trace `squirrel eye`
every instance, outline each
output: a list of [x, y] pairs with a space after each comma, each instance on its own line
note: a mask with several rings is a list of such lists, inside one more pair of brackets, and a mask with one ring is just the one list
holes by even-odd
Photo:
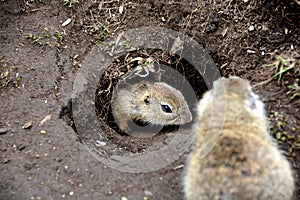
[[161, 107], [164, 112], [168, 113], [172, 113], [172, 112], [171, 108], [167, 105], [163, 105], [162, 103]]

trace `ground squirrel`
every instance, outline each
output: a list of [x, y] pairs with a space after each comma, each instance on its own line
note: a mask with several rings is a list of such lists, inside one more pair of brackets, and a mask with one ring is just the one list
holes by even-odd
[[[268, 127], [263, 103], [259, 99], [257, 95], [252, 92], [249, 82], [237, 77], [222, 78], [214, 82], [213, 89], [205, 93], [203, 98], [198, 105], [198, 117], [195, 128], [196, 132], [196, 145], [189, 158], [187, 164], [184, 177], [184, 191], [187, 200], [201, 200], [216, 199], [221, 200], [261, 199], [286, 200], [292, 198], [295, 185], [291, 168], [289, 163], [272, 140], [268, 132]], [[216, 139], [212, 142], [211, 136]]]
[[115, 89], [113, 94], [111, 107], [114, 118], [116, 119], [121, 130], [126, 132], [130, 129], [129, 122], [134, 121], [139, 121], [153, 125], [179, 125], [187, 123], [192, 121], [192, 115], [186, 102], [184, 97], [181, 92], [167, 84], [163, 82], [140, 81], [139, 83], [133, 84], [120, 89]]

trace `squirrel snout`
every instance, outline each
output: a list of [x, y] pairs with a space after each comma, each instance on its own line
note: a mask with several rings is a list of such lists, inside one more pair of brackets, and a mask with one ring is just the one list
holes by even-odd
[[188, 109], [181, 117], [180, 122], [180, 124], [183, 124], [191, 122], [193, 118], [191, 113]]

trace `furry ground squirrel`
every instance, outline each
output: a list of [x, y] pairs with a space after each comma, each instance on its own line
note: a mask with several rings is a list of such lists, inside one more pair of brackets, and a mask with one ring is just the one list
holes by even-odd
[[186, 102], [184, 97], [181, 92], [167, 84], [163, 82], [159, 82], [141, 81], [141, 82], [131, 85], [125, 87], [120, 89], [116, 89], [113, 94], [111, 107], [114, 118], [116, 119], [121, 130], [126, 132], [130, 129], [129, 122], [134, 121], [139, 121], [153, 125], [179, 125], [187, 123], [192, 121], [192, 115]]
[[[185, 171], [184, 180], [184, 189], [186, 200], [206, 200], [210, 199], [227, 200], [255, 200], [260, 199], [285, 200], [292, 199], [295, 186], [292, 172], [290, 164], [280, 151], [269, 134], [266, 116], [263, 103], [259, 99], [257, 95], [252, 92], [249, 82], [237, 77], [221, 78], [214, 82], [213, 89], [205, 93], [198, 106], [198, 117], [195, 128], [196, 134], [196, 145], [189, 157]], [[212, 141], [211, 137], [217, 139]]]

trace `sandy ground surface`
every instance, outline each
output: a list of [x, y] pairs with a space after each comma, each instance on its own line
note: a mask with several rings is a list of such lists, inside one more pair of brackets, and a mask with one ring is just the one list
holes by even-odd
[[[297, 187], [294, 199], [300, 199], [299, 179], [300, 147], [300, 111], [299, 68], [299, 4], [295, 1], [209, 1], [155, 1], [113, 1], [71, 0], [67, 1], [25, 0], [5, 0], [0, 2], [0, 65], [1, 79], [0, 97], [1, 101], [0, 118], [0, 199], [137, 199], [183, 199], [182, 176], [187, 153], [180, 154], [171, 164], [151, 172], [137, 173], [122, 172], [98, 161], [90, 154], [74, 129], [74, 121], [70, 104], [74, 83], [78, 74], [87, 62], [93, 62], [91, 56], [96, 49], [103, 46], [103, 42], [123, 31], [146, 26], [155, 28], [160, 27], [180, 32], [192, 38], [201, 45], [211, 57], [222, 76], [236, 75], [250, 80], [253, 85], [258, 85], [253, 89], [263, 98], [270, 122], [270, 131], [293, 166]], [[102, 120], [103, 112], [96, 108], [97, 117], [106, 135], [106, 145], [113, 144], [111, 151], [122, 149], [130, 153], [137, 153], [151, 147], [164, 144], [172, 133], [159, 134], [150, 138], [134, 138], [124, 134], [119, 134], [115, 123], [110, 123], [109, 117]], [[179, 60], [183, 67], [182, 72], [195, 90], [198, 99], [207, 88], [198, 84], [204, 84], [186, 62]], [[132, 52], [131, 57], [152, 57], [165, 63], [178, 58], [170, 56], [164, 57], [159, 50]], [[101, 99], [105, 99], [101, 91], [105, 89], [108, 78], [95, 76], [95, 84], [99, 84], [95, 101], [98, 106]], [[111, 66], [122, 64], [124, 73], [126, 58], [122, 57]], [[28, 129], [22, 128], [26, 123], [32, 121], [32, 127]], [[47, 115], [52, 115], [50, 119], [39, 125]], [[72, 19], [68, 25], [61, 26], [68, 19]], [[112, 79], [115, 84], [120, 73]], [[189, 131], [189, 126], [181, 132]], [[276, 74], [274, 79], [269, 79]]]

